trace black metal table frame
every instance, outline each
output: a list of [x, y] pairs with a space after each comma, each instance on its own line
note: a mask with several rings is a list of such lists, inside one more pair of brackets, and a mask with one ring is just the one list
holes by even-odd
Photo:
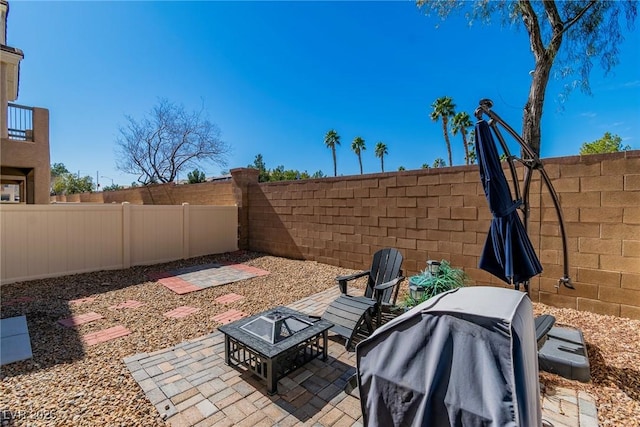
[[273, 346], [272, 354], [266, 354], [257, 348], [268, 344], [261, 343], [249, 334], [240, 330], [240, 326], [260, 316], [275, 310], [284, 311], [304, 319], [309, 318], [302, 313], [283, 307], [277, 307], [273, 309], [219, 328], [225, 336], [225, 363], [230, 366], [243, 366], [266, 382], [268, 395], [277, 394], [277, 382], [286, 375], [321, 355], [323, 361], [327, 361], [328, 329], [334, 325], [324, 320], [318, 320], [311, 326], [313, 335], [302, 339], [288, 338]]

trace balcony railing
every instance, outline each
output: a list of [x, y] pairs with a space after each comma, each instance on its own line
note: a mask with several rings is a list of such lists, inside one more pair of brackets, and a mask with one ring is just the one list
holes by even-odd
[[24, 141], [33, 141], [33, 108], [16, 104], [8, 103], [8, 135], [9, 139]]

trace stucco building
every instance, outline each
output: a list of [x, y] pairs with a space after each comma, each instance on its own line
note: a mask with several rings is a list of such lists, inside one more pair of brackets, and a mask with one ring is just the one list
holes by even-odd
[[7, 20], [10, 6], [6, 0], [0, 0], [0, 135], [1, 139], [0, 152], [0, 198], [3, 203], [49, 204], [50, 180], [49, 119], [49, 110], [42, 108], [24, 106], [12, 103], [18, 99], [20, 78], [20, 64], [25, 55], [20, 49], [7, 45]]

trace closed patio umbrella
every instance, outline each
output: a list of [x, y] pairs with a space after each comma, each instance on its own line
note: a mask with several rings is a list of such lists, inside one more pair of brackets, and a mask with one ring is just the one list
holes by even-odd
[[543, 271], [540, 263], [518, 213], [517, 208], [522, 204], [522, 200], [513, 200], [510, 189], [502, 168], [497, 150], [489, 124], [484, 120], [479, 120], [476, 125], [476, 147], [481, 179], [489, 206], [493, 216], [479, 264], [480, 268], [507, 282], [515, 285], [518, 290], [519, 284], [527, 281]]

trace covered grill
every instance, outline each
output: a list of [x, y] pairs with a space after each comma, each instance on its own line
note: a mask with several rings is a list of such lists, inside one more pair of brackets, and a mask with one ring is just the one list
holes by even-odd
[[356, 350], [359, 393], [365, 426], [537, 426], [541, 424], [541, 411], [539, 397], [537, 346], [531, 301], [525, 293], [503, 288], [471, 287], [457, 289], [434, 297], [377, 329], [375, 333], [358, 345]]

